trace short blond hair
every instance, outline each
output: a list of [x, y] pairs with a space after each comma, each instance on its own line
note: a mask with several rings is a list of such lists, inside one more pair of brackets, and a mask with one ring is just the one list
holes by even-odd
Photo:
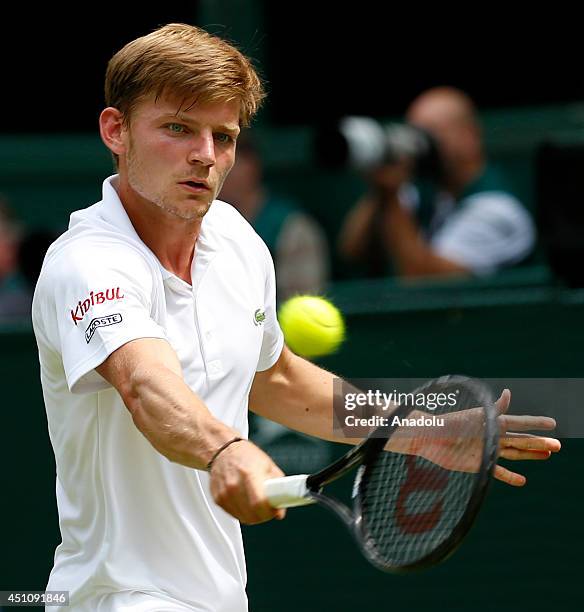
[[131, 41], [115, 54], [108, 63], [105, 82], [105, 105], [117, 108], [122, 114], [125, 122], [129, 122], [132, 112], [140, 101], [154, 94], [156, 99], [166, 94], [182, 96], [185, 101], [202, 102], [226, 102], [237, 100], [241, 103], [240, 122], [243, 127], [247, 127], [260, 106], [265, 94], [261, 81], [250, 60], [231, 44], [195, 26], [173, 22], [161, 27], [149, 34]]

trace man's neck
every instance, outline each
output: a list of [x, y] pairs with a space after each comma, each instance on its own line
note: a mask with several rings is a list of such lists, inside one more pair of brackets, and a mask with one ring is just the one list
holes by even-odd
[[188, 283], [192, 284], [191, 268], [195, 253], [195, 248], [201, 229], [202, 219], [186, 221], [142, 198], [121, 182], [119, 188], [119, 197], [133, 226], [140, 238], [152, 251], [165, 269]]
[[465, 163], [458, 166], [455, 172], [451, 172], [446, 181], [445, 186], [448, 192], [457, 198], [461, 196], [465, 189], [484, 172], [485, 164], [483, 157], [475, 159], [469, 160]]

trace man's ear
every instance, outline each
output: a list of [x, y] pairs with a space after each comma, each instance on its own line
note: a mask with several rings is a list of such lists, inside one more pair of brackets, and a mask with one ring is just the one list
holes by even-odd
[[122, 113], [117, 109], [113, 107], [107, 107], [102, 112], [99, 119], [100, 133], [103, 143], [109, 148], [111, 152], [118, 156], [122, 154], [126, 153], [126, 146], [123, 137], [125, 130]]

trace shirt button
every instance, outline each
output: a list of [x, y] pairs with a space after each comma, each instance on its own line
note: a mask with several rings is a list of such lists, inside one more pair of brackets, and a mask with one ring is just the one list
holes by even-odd
[[220, 360], [214, 360], [208, 363], [208, 370], [210, 375], [218, 375], [222, 374], [223, 368], [222, 369], [222, 364]]

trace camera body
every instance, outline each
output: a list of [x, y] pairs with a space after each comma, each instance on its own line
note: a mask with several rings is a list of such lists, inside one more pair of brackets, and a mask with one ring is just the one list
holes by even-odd
[[346, 116], [335, 124], [316, 129], [314, 147], [317, 164], [332, 169], [352, 169], [365, 174], [379, 166], [407, 158], [414, 162], [414, 172], [417, 177], [439, 182], [443, 174], [443, 165], [437, 144], [430, 134], [424, 130], [410, 124], [396, 123], [382, 124], [372, 118], [360, 116]]

